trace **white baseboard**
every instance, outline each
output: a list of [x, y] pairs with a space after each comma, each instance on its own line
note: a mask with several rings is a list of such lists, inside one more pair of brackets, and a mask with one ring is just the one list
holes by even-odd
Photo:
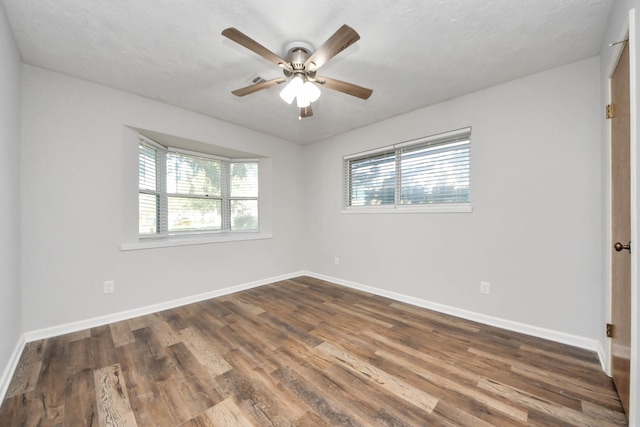
[[347, 287], [363, 291], [413, 305], [465, 319], [500, 328], [577, 347], [596, 352], [598, 356], [604, 371], [604, 349], [598, 340], [587, 338], [517, 322], [482, 314], [402, 294], [349, 281], [334, 277], [307, 271], [305, 275]]
[[19, 339], [9, 360], [0, 379], [0, 405], [4, 400], [5, 396], [7, 392], [14, 373], [18, 365], [19, 361], [24, 349], [26, 342], [24, 334], [19, 337]]
[[24, 336], [26, 342], [30, 342], [65, 334], [79, 331], [90, 328], [104, 325], [158, 312], [225, 295], [253, 288], [275, 282], [285, 280], [304, 275], [304, 272], [295, 272], [287, 274], [229, 287], [222, 289], [174, 300], [130, 310], [70, 323], [63, 324], [43, 329], [26, 332]]
[[598, 341], [598, 347], [597, 351], [598, 355], [601, 365], [603, 371], [610, 377], [612, 376], [609, 359], [607, 357], [608, 354], [604, 347], [602, 342]]
[[272, 283], [305, 275], [347, 287], [360, 290], [402, 302], [473, 321], [573, 346], [597, 352], [603, 369], [606, 373], [605, 358], [606, 354], [602, 345], [598, 340], [573, 335], [473, 312], [390, 291], [308, 271], [300, 271], [279, 276], [264, 279], [209, 292], [130, 310], [27, 332], [21, 336], [0, 380], [0, 402], [3, 400], [26, 343], [104, 325], [177, 307], [253, 288]]

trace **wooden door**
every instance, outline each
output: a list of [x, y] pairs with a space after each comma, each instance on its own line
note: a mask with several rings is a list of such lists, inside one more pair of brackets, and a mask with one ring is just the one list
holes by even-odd
[[612, 134], [611, 138], [612, 198], [612, 303], [611, 312], [612, 334], [611, 350], [613, 379], [627, 415], [629, 406], [631, 314], [631, 250], [636, 250], [630, 246], [631, 227], [630, 202], [630, 128], [629, 75], [629, 49], [626, 43], [612, 78], [611, 87], [613, 116], [611, 120]]

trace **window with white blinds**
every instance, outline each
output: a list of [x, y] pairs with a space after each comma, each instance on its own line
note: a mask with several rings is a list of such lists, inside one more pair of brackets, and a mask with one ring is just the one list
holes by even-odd
[[258, 210], [258, 161], [254, 159], [248, 160], [237, 160], [184, 151], [160, 145], [144, 137], [140, 137], [139, 144], [139, 235], [143, 237], [197, 233], [235, 231], [259, 231]]
[[155, 235], [162, 227], [160, 223], [162, 215], [160, 213], [160, 200], [162, 192], [161, 171], [157, 169], [161, 164], [161, 155], [159, 149], [140, 140], [139, 148], [139, 235]]
[[344, 157], [344, 205], [345, 209], [372, 206], [399, 208], [413, 206], [428, 206], [448, 204], [462, 204], [470, 202], [470, 159], [471, 127], [423, 138]]

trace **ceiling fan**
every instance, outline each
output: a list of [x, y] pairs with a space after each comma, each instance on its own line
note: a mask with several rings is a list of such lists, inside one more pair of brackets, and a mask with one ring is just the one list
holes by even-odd
[[363, 99], [368, 99], [374, 91], [351, 83], [316, 75], [317, 70], [339, 53], [357, 41], [360, 37], [356, 31], [347, 25], [343, 25], [313, 53], [311, 46], [301, 42], [292, 43], [287, 46], [286, 58], [282, 58], [235, 28], [228, 28], [223, 31], [222, 35], [252, 51], [280, 67], [284, 73], [284, 77], [263, 81], [232, 91], [235, 96], [244, 96], [284, 83], [288, 83], [280, 93], [281, 98], [290, 104], [296, 99], [299, 110], [299, 118], [309, 117], [313, 115], [311, 103], [316, 101], [320, 95], [318, 85]]

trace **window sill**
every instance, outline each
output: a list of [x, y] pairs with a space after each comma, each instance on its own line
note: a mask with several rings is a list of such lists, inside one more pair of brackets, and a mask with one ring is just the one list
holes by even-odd
[[166, 238], [157, 238], [140, 239], [140, 241], [133, 243], [123, 243], [119, 246], [121, 251], [125, 251], [149, 249], [169, 247], [197, 245], [241, 241], [269, 239], [273, 238], [273, 234], [269, 233], [247, 233], [221, 234], [202, 236], [174, 236]]
[[439, 205], [407, 206], [391, 206], [385, 207], [369, 206], [344, 208], [341, 212], [343, 214], [404, 214], [427, 213], [471, 213], [473, 210], [472, 205], [467, 203], [461, 203], [463, 204]]

